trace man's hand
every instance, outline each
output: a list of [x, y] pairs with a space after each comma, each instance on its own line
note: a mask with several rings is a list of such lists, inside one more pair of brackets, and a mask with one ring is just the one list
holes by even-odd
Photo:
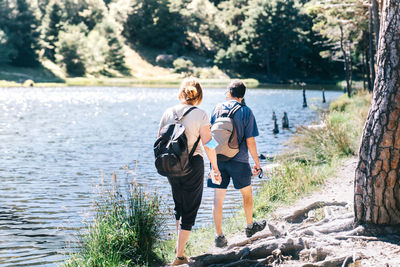
[[261, 167], [259, 162], [254, 165], [252, 173], [253, 173], [253, 176], [255, 176], [259, 174], [260, 174], [261, 170]]

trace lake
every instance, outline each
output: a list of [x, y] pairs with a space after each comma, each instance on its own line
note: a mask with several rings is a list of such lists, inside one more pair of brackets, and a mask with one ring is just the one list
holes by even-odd
[[[158, 175], [154, 167], [152, 147], [156, 137], [159, 121], [165, 109], [177, 103], [177, 89], [170, 88], [70, 87], [58, 88], [0, 88], [0, 266], [7, 266], [56, 266], [66, 258], [65, 254], [74, 243], [74, 234], [83, 227], [83, 222], [91, 219], [91, 207], [97, 187], [101, 182], [101, 173], [109, 183], [114, 172], [122, 185], [135, 179], [149, 192], [156, 191], [172, 204], [172, 197], [167, 179]], [[260, 136], [256, 138], [259, 154], [274, 155], [283, 149], [283, 143], [292, 136], [296, 126], [308, 124], [319, 118], [316, 108], [302, 108], [302, 90], [264, 89], [249, 89], [246, 94], [246, 103], [253, 111], [257, 120]], [[212, 219], [211, 209], [213, 194], [211, 189], [205, 188], [202, 202], [196, 222], [196, 227], [211, 223]], [[224, 89], [206, 89], [204, 91], [204, 99], [200, 107], [210, 113], [215, 104], [224, 100]], [[272, 111], [276, 112], [280, 124], [283, 111], [287, 111], [292, 128], [277, 135], [272, 134]], [[232, 216], [241, 200], [238, 191], [229, 190], [225, 202], [225, 217]], [[321, 107], [321, 91], [307, 91], [308, 104], [314, 107]], [[338, 91], [326, 91], [326, 97], [329, 101], [343, 94]], [[260, 181], [257, 177], [254, 181], [255, 189]], [[169, 224], [174, 225], [172, 213]]]

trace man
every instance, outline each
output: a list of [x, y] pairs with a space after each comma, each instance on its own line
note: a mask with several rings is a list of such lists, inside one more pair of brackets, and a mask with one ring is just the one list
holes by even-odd
[[[261, 170], [260, 163], [258, 158], [255, 137], [259, 135], [255, 118], [250, 108], [244, 105], [242, 101], [245, 95], [246, 87], [242, 81], [236, 80], [228, 85], [226, 95], [227, 101], [217, 105], [213, 112], [211, 119], [211, 124], [214, 123], [221, 109], [226, 110], [233, 108], [236, 103], [241, 103], [242, 107], [234, 114], [233, 121], [237, 132], [237, 136], [239, 143], [239, 152], [231, 159], [227, 161], [222, 161], [218, 160], [218, 165], [222, 179], [221, 185], [213, 184], [209, 178], [208, 183], [208, 187], [215, 189], [214, 196], [214, 201], [213, 214], [216, 231], [215, 245], [218, 247], [223, 247], [227, 245], [227, 240], [223, 234], [222, 227], [223, 202], [226, 194], [226, 190], [232, 177], [234, 188], [240, 190], [243, 198], [243, 203], [247, 224], [245, 231], [247, 237], [251, 237], [255, 233], [264, 229], [266, 225], [266, 221], [254, 222], [252, 218], [253, 214], [253, 201], [251, 183], [252, 174], [257, 175]], [[255, 163], [255, 165], [252, 172], [249, 162], [249, 151]]]

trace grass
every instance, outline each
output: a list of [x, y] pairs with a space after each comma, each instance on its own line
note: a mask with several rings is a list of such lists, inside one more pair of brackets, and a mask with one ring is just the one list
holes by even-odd
[[96, 203], [95, 216], [94, 220], [86, 226], [85, 232], [78, 236], [79, 244], [80, 249], [72, 255], [65, 265], [70, 267], [77, 266], [136, 266], [159, 265], [163, 260], [163, 256], [161, 250], [162, 245], [159, 241], [162, 233], [164, 229], [165, 217], [162, 213], [162, 202], [156, 194], [147, 194], [137, 185], [131, 184], [124, 192], [117, 188], [103, 192]]

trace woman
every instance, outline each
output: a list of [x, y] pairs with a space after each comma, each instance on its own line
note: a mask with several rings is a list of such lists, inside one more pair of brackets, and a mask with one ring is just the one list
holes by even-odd
[[[172, 265], [178, 265], [188, 263], [187, 259], [184, 255], [185, 246], [190, 234], [191, 229], [194, 224], [201, 201], [203, 191], [204, 169], [204, 164], [201, 146], [197, 146], [190, 161], [192, 169], [189, 175], [182, 177], [167, 177], [171, 186], [175, 208], [175, 214], [178, 237], [176, 249], [176, 257]], [[215, 174], [215, 178], [219, 183], [221, 180], [220, 173], [218, 169], [215, 148], [210, 144], [215, 143], [211, 136], [210, 129], [210, 124], [206, 112], [199, 108], [195, 108], [181, 119], [181, 123], [185, 128], [185, 132], [188, 142], [188, 150], [191, 151], [199, 137], [206, 153], [211, 163], [212, 168]], [[183, 80], [180, 89], [178, 97], [181, 103], [166, 110], [163, 115], [160, 124], [160, 129], [167, 124], [175, 122], [175, 118], [183, 115], [190, 107], [197, 106], [201, 103], [203, 95], [201, 86], [199, 82], [196, 78], [191, 77]]]

